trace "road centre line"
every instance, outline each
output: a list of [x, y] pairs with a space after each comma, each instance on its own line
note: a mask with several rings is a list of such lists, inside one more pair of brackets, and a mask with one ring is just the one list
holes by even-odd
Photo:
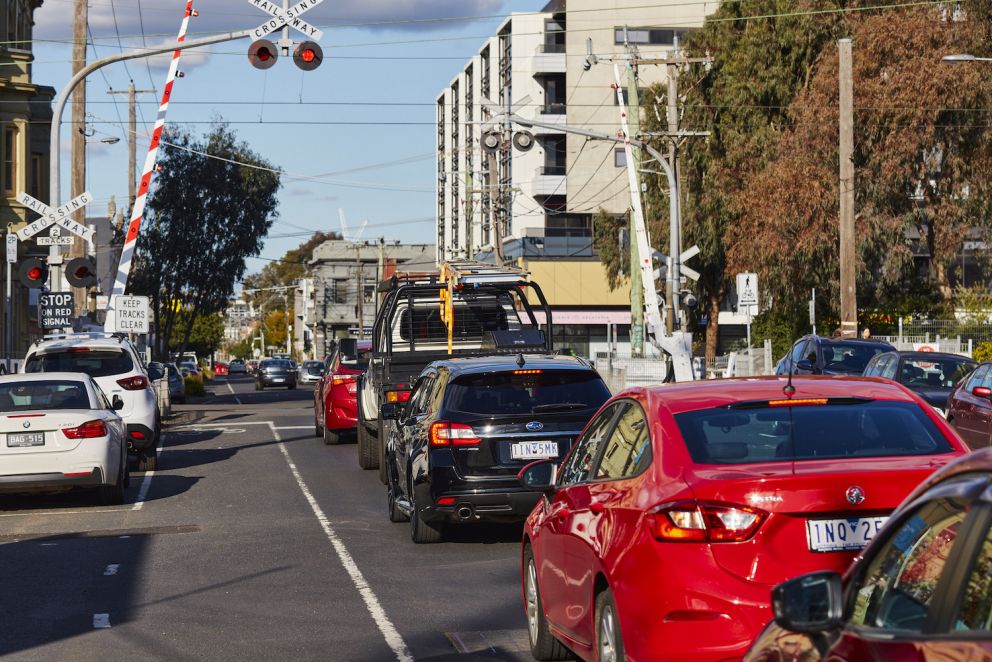
[[267, 421], [280, 451], [284, 457], [293, 476], [314, 513], [324, 532], [338, 556], [341, 563], [353, 582], [378, 628], [399, 662], [413, 662], [414, 659], [401, 635], [391, 621], [351, 555], [332, 527], [329, 520], [315, 499], [304, 481], [281, 439], [278, 430], [272, 421]]

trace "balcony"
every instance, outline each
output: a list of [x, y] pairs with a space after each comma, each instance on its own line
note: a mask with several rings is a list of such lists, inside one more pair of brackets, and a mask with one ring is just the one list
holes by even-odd
[[532, 186], [532, 195], [549, 196], [547, 195], [565, 194], [566, 189], [565, 182], [566, 167], [562, 166], [549, 166], [545, 165], [536, 169]]
[[545, 104], [540, 111], [542, 115], [564, 115], [566, 112], [566, 104], [562, 102], [551, 102]]
[[542, 44], [537, 47], [532, 64], [533, 73], [536, 76], [547, 74], [562, 74], [566, 72], [566, 58], [564, 45], [554, 44]]

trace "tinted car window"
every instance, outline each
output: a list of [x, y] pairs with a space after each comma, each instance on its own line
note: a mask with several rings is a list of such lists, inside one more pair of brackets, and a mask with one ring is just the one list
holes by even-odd
[[519, 370], [506, 372], [465, 375], [457, 378], [449, 385], [445, 408], [468, 413], [483, 415], [507, 415], [562, 411], [596, 410], [611, 396], [608, 389], [596, 373], [583, 370]]
[[622, 403], [616, 403], [605, 409], [592, 421], [576, 444], [562, 468], [557, 481], [559, 485], [567, 485], [582, 482], [588, 479], [600, 446], [610, 428], [610, 424], [619, 407], [626, 406]]
[[822, 363], [820, 367], [824, 370], [851, 373], [862, 374], [869, 360], [876, 355], [886, 350], [882, 347], [839, 341], [821, 342]]
[[899, 382], [908, 386], [939, 388], [951, 388], [972, 370], [976, 364], [966, 359], [939, 359], [933, 360], [913, 358], [908, 358], [903, 361], [900, 369]]
[[852, 457], [873, 457], [933, 454], [951, 452], [951, 446], [926, 414], [915, 403], [886, 401], [857, 401], [851, 403], [816, 406], [758, 407], [743, 409], [712, 408], [678, 414], [674, 417], [695, 463], [742, 464], [775, 461]]
[[123, 350], [110, 348], [105, 349], [93, 350], [82, 348], [75, 348], [68, 350], [63, 350], [33, 354], [26, 362], [25, 372], [30, 373], [55, 372], [81, 372], [93, 377], [109, 376], [131, 372], [134, 368], [134, 364], [129, 354]]
[[0, 412], [8, 412], [50, 409], [91, 409], [90, 399], [84, 384], [76, 381], [49, 380], [0, 384]]
[[987, 632], [992, 631], [992, 531], [988, 531], [977, 558], [968, 577], [965, 595], [956, 618], [952, 626], [954, 630], [974, 630]]
[[946, 561], [967, 511], [963, 502], [952, 499], [936, 499], [924, 505], [904, 523], [886, 542], [869, 564], [863, 577], [857, 586], [851, 623], [888, 630], [919, 631], [928, 616], [929, 608]]
[[639, 474], [650, 465], [652, 457], [651, 452], [651, 441], [646, 420], [640, 406], [632, 403], [618, 420], [607, 442], [595, 474], [595, 478], [604, 480], [628, 478]]

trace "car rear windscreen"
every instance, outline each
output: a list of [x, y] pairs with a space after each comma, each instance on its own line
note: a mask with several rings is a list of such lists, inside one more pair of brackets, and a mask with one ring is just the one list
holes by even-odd
[[756, 407], [743, 409], [711, 408], [675, 414], [675, 419], [694, 462], [702, 464], [745, 464], [782, 461], [798, 461], [837, 458], [927, 455], [951, 452], [952, 448], [933, 422], [916, 403], [877, 400], [808, 406]]
[[110, 348], [92, 350], [80, 349], [58, 350], [35, 354], [28, 358], [25, 368], [25, 373], [60, 372], [81, 372], [93, 377], [100, 377], [116, 375], [131, 372], [135, 367], [129, 354], [123, 350]]
[[857, 343], [834, 342], [824, 342], [821, 347], [823, 361], [822, 370], [829, 372], [841, 372], [851, 374], [862, 374], [869, 361], [877, 354], [887, 351], [885, 347], [868, 345]]
[[462, 412], [483, 415], [514, 415], [591, 410], [597, 409], [611, 396], [608, 389], [597, 373], [582, 370], [521, 371], [466, 375], [457, 378], [448, 386], [445, 407]]
[[968, 375], [978, 365], [974, 362], [966, 359], [915, 359], [905, 358], [896, 380], [905, 385], [910, 387], [952, 389], [963, 377]]
[[56, 409], [90, 409], [91, 407], [87, 391], [83, 382], [59, 380], [41, 381], [11, 382], [0, 384], [0, 413]]

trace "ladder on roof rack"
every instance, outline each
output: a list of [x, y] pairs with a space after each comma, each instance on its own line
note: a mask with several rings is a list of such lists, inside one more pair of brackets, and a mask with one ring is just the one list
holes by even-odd
[[449, 356], [453, 350], [454, 309], [453, 302], [455, 288], [476, 287], [488, 285], [512, 285], [526, 283], [530, 272], [516, 267], [508, 267], [468, 260], [443, 262], [441, 266], [439, 301], [440, 316], [447, 330], [447, 343]]
[[58, 333], [46, 334], [41, 338], [44, 340], [71, 339], [90, 339], [111, 338], [120, 340], [124, 338], [125, 334], [100, 331], [94, 331], [90, 332]]

